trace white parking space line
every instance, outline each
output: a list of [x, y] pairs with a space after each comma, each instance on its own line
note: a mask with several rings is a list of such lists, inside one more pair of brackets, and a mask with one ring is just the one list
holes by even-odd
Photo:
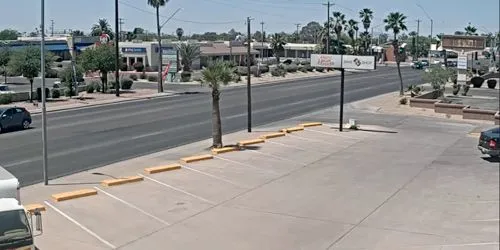
[[276, 172], [271, 170], [267, 168], [261, 168], [257, 167], [247, 164], [236, 161], [229, 159], [228, 159], [224, 157], [214, 155], [214, 159], [215, 158], [225, 161], [233, 163], [238, 165], [247, 167], [259, 170], [265, 170], [273, 173], [277, 173]]
[[296, 164], [299, 163], [297, 164], [304, 165], [308, 165], [305, 163], [299, 162], [285, 158], [278, 156], [267, 153], [262, 152], [257, 150], [249, 149], [244, 149], [247, 150], [250, 152], [251, 152], [264, 155], [281, 160], [289, 162]]
[[318, 133], [319, 133], [327, 135], [337, 136], [347, 138], [349, 139], [360, 140], [359, 138], [352, 137], [340, 134], [342, 132], [334, 133], [330, 133], [316, 130], [312, 129], [305, 128], [307, 129], [304, 130], [313, 132]]
[[107, 241], [102, 238], [94, 232], [89, 229], [72, 218], [47, 201], [44, 201], [45, 204], [55, 211], [68, 220], [76, 225], [89, 234], [94, 237], [98, 240], [112, 249], [118, 249], [114, 245]]
[[114, 199], [121, 202], [126, 205], [144, 214], [149, 217], [154, 219], [163, 224], [167, 226], [171, 225], [171, 224], [151, 214], [132, 204], [109, 193], [97, 187], [95, 187], [93, 188], [99, 191]]
[[210, 204], [214, 205], [217, 203], [208, 200], [196, 195], [183, 190], [172, 186], [170, 185], [155, 179], [141, 174], [137, 174], [140, 176], [146, 179], [154, 182], [160, 185], [167, 187], [171, 189], [187, 195], [200, 200], [202, 201]]
[[267, 139], [266, 143], [269, 143], [285, 147], [292, 148], [303, 151], [308, 151], [304, 149], [299, 147], [288, 145], [281, 143], [276, 142], [268, 140]]
[[438, 247], [444, 248], [445, 247], [455, 247], [474, 246], [498, 246], [500, 243], [500, 242], [479, 242], [477, 243], [470, 243], [456, 244], [452, 244], [434, 245], [427, 245], [411, 246], [409, 247], [416, 248], [427, 247], [431, 248]]
[[335, 146], [340, 144], [336, 143], [338, 144], [332, 143], [331, 143], [319, 140], [312, 139], [296, 135], [290, 134], [286, 136], [288, 136], [298, 138], [302, 140], [318, 143], [327, 144], [327, 145], [331, 145]]
[[200, 174], [216, 179], [233, 185], [239, 187], [247, 189], [249, 189], [249, 187], [238, 184], [224, 178], [219, 177], [196, 169], [194, 169], [185, 165], [181, 165], [183, 169], [184, 168]]

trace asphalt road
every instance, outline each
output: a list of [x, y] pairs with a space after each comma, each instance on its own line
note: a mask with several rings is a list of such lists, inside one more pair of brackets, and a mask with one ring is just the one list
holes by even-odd
[[[97, 167], [211, 137], [211, 97], [208, 93], [184, 95], [59, 112], [48, 113], [48, 130], [49, 176], [53, 178]], [[255, 126], [292, 117], [339, 104], [340, 76], [330, 78], [310, 80], [299, 80], [292, 82], [254, 86], [252, 90], [253, 106], [253, 121]], [[41, 116], [33, 115], [33, 129], [0, 134], [0, 164], [19, 178], [23, 186], [42, 182]], [[399, 83], [396, 68], [390, 67], [382, 67], [375, 72], [348, 74], [345, 83], [345, 101], [350, 102], [398, 90]], [[221, 100], [221, 113], [224, 133], [245, 129], [247, 124], [246, 87], [237, 87], [223, 90]], [[422, 72], [403, 67], [402, 72], [406, 84], [420, 83]]]

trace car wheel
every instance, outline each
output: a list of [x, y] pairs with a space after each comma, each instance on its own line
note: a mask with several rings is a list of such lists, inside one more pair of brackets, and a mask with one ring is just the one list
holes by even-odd
[[28, 120], [24, 120], [22, 124], [23, 129], [29, 129], [30, 127], [30, 122]]

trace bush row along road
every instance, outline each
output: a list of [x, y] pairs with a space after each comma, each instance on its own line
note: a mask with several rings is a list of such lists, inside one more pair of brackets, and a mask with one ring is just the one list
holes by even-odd
[[[207, 93], [193, 94], [124, 103], [59, 112], [48, 113], [48, 134], [49, 176], [53, 178], [106, 165], [111, 163], [200, 140], [210, 138], [211, 134], [211, 96]], [[252, 90], [254, 126], [289, 118], [339, 104], [340, 77], [334, 76], [329, 78], [310, 80], [297, 80], [292, 82], [254, 86]], [[23, 186], [42, 182], [41, 116], [33, 115], [33, 129], [8, 133], [0, 135], [0, 164], [19, 178]], [[373, 72], [355, 73], [346, 75], [345, 90], [345, 99], [346, 103], [398, 90], [399, 82], [396, 68], [386, 67]], [[221, 99], [221, 113], [224, 133], [245, 129], [247, 124], [246, 87], [238, 87], [224, 90]], [[405, 84], [421, 83], [421, 72], [402, 67]]]

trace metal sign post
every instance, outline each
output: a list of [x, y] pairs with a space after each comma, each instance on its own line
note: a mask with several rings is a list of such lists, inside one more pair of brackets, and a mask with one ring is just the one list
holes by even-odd
[[339, 125], [339, 131], [343, 131], [344, 95], [345, 69], [376, 70], [375, 56], [366, 56], [344, 55], [318, 54], [311, 54], [311, 66], [315, 67], [319, 67], [339, 69], [341, 72], [340, 100]]

